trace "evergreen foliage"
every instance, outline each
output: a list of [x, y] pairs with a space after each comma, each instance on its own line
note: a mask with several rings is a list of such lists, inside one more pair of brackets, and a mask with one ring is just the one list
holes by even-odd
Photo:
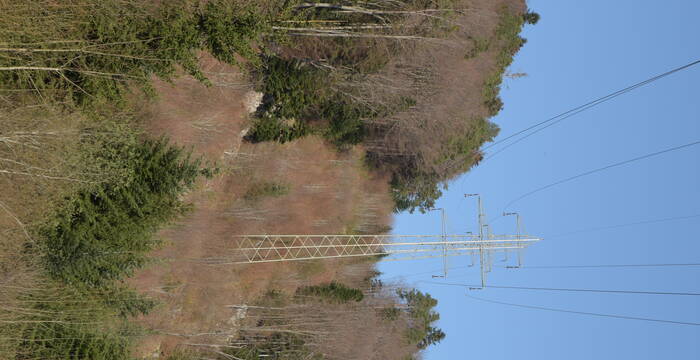
[[436, 167], [450, 167], [450, 172], [439, 173], [434, 171], [426, 171], [418, 167], [405, 167], [394, 173], [391, 184], [395, 208], [395, 212], [407, 211], [412, 212], [417, 209], [422, 212], [434, 207], [436, 201], [442, 194], [441, 188], [446, 190], [447, 186], [445, 181], [468, 170], [482, 159], [482, 154], [479, 149], [483, 143], [491, 141], [498, 135], [499, 129], [497, 125], [485, 119], [472, 119], [468, 121], [469, 126], [466, 132], [452, 134], [444, 145], [440, 157], [436, 162]]
[[134, 338], [140, 335], [139, 330], [118, 317], [115, 311], [104, 306], [99, 298], [74, 289], [63, 287], [54, 287], [48, 282], [46, 288], [22, 296], [18, 300], [29, 308], [24, 309], [21, 320], [16, 322], [12, 336], [17, 340], [14, 351], [17, 360], [32, 359], [61, 360], [68, 359], [107, 360], [123, 360], [132, 359], [130, 351]]
[[20, 343], [17, 360], [28, 359], [61, 360], [66, 359], [107, 360], [127, 360], [131, 359], [129, 347], [129, 342], [123, 333], [113, 333], [105, 332], [85, 324], [79, 324], [55, 322], [47, 322], [37, 326], [30, 327], [22, 336], [26, 339]]
[[348, 287], [335, 281], [333, 281], [327, 284], [302, 287], [297, 290], [297, 295], [312, 296], [320, 298], [333, 303], [347, 303], [351, 301], [360, 302], [364, 297], [362, 291], [358, 289]]
[[499, 51], [496, 58], [497, 64], [497, 69], [487, 79], [483, 87], [483, 91], [484, 103], [489, 111], [489, 116], [494, 116], [502, 109], [503, 105], [502, 101], [499, 96], [500, 88], [500, 84], [502, 83], [503, 75], [507, 68], [513, 62], [513, 57], [522, 46], [526, 43], [526, 39], [522, 38], [519, 34], [525, 21], [524, 17], [510, 12], [505, 6], [499, 10], [499, 23], [495, 32], [495, 40], [499, 45]]
[[421, 174], [417, 175], [411, 174], [402, 174], [396, 173], [392, 175], [391, 186], [392, 196], [394, 203], [394, 212], [408, 211], [412, 213], [417, 209], [423, 213], [434, 207], [436, 201], [442, 194], [439, 177], [434, 174]]
[[[223, 62], [237, 64], [237, 55], [255, 62], [257, 53], [252, 44], [270, 29], [270, 21], [253, 6], [243, 6], [232, 0], [214, 0], [205, 2], [181, 0], [163, 2], [157, 6], [134, 0], [121, 1], [113, 0], [100, 1], [78, 0], [74, 3], [61, 5], [48, 0], [29, 1], [26, 6], [14, 7], [0, 23], [0, 35], [12, 56], [0, 56], [0, 82], [10, 88], [35, 89], [47, 97], [58, 97], [63, 100], [68, 99], [84, 105], [103, 101], [120, 102], [128, 91], [130, 84], [138, 84], [148, 93], [152, 93], [150, 78], [156, 76], [168, 80], [173, 78], [179, 66], [198, 80], [207, 81], [198, 64], [198, 51], [206, 50]], [[46, 8], [51, 8], [51, 16], [45, 16]]]
[[525, 22], [532, 25], [537, 24], [540, 19], [540, 15], [530, 9], [529, 8], [525, 14], [523, 14], [523, 18]]
[[387, 307], [379, 310], [380, 316], [384, 319], [388, 321], [394, 321], [398, 319], [401, 313], [400, 309], [393, 307]]
[[351, 103], [331, 90], [332, 82], [328, 73], [301, 61], [293, 59], [289, 60], [274, 56], [268, 56], [263, 59], [262, 84], [260, 89], [264, 96], [263, 103], [259, 110], [257, 119], [248, 135], [248, 140], [253, 142], [268, 141], [286, 142], [309, 135], [313, 133], [311, 122], [320, 120], [326, 124], [321, 126], [321, 135], [337, 144], [355, 144], [360, 142], [364, 133], [364, 125], [362, 118], [368, 116], [368, 111]]
[[284, 184], [268, 181], [263, 182], [259, 182], [252, 185], [246, 192], [243, 197], [246, 201], [254, 202], [259, 200], [264, 197], [278, 197], [286, 195], [289, 193], [289, 186]]
[[438, 302], [427, 293], [423, 293], [415, 289], [407, 290], [402, 289], [397, 291], [398, 297], [407, 303], [408, 307], [408, 314], [413, 321], [406, 333], [407, 340], [410, 344], [414, 344], [420, 349], [425, 349], [430, 345], [435, 344], [444, 339], [446, 335], [441, 329], [431, 326], [431, 324], [439, 319], [439, 314], [433, 310]]
[[[469, 130], [462, 134], [453, 134], [448, 138], [440, 156], [432, 168], [427, 168], [419, 166], [403, 166], [393, 174], [392, 183], [392, 194], [394, 199], [396, 212], [407, 211], [412, 212], [417, 209], [422, 212], [434, 206], [435, 202], [442, 194], [441, 187], [446, 188], [446, 182], [455, 176], [468, 170], [482, 159], [482, 155], [479, 149], [483, 143], [491, 141], [498, 135], [499, 127], [485, 119], [471, 119]], [[502, 109], [503, 103], [499, 96], [503, 75], [507, 68], [512, 62], [514, 54], [525, 44], [526, 40], [519, 35], [526, 18], [522, 15], [514, 14], [505, 7], [499, 9], [499, 22], [493, 39], [487, 43], [489, 47], [497, 46], [498, 50], [496, 57], [497, 69], [486, 80], [483, 85], [482, 94], [489, 116], [494, 116]], [[435, 168], [447, 168], [451, 171], [434, 171]]]
[[302, 61], [294, 59], [286, 59], [276, 56], [266, 56], [262, 58], [263, 65], [261, 69], [262, 85], [260, 89], [264, 96], [261, 112], [266, 115], [281, 119], [296, 118], [301, 118], [311, 113], [323, 102], [325, 96], [324, 91], [329, 87], [328, 78], [324, 72]]
[[285, 143], [300, 138], [304, 137], [311, 133], [311, 129], [303, 122], [293, 120], [286, 122], [274, 117], [266, 116], [256, 120], [251, 128], [245, 137], [245, 140], [254, 143], [266, 141], [275, 141], [281, 143]]
[[329, 141], [339, 146], [348, 145], [354, 145], [362, 142], [366, 134], [366, 130], [365, 119], [375, 116], [370, 110], [349, 102], [337, 96], [325, 103], [320, 112], [321, 119], [328, 119], [328, 125], [323, 135]]
[[335, 90], [335, 83], [339, 81], [332, 72], [296, 59], [286, 59], [276, 56], [264, 56], [261, 70], [258, 75], [262, 80], [260, 90], [264, 95], [263, 102], [251, 129], [247, 136], [247, 140], [252, 142], [275, 141], [283, 143], [315, 133], [321, 135], [329, 141], [339, 146], [360, 144], [367, 134], [367, 122], [373, 119], [387, 117], [416, 105], [416, 100], [406, 97], [398, 97], [388, 104], [370, 107], [355, 101], [346, 95]]
[[[324, 356], [313, 352], [306, 343], [303, 337], [296, 334], [285, 332], [276, 332], [261, 340], [256, 338], [250, 342], [253, 344], [245, 347], [230, 347], [225, 350], [226, 357], [222, 355], [221, 359], [230, 359], [253, 360], [265, 359], [286, 360], [323, 360]], [[244, 336], [238, 342], [247, 340]]]
[[[43, 227], [42, 234], [45, 240], [41, 247], [49, 273], [54, 277], [74, 286], [97, 289], [108, 287], [115, 281], [122, 279], [146, 262], [146, 253], [159, 243], [152, 236], [160, 225], [171, 220], [185, 210], [179, 198], [180, 193], [192, 186], [196, 178], [204, 172], [200, 169], [200, 160], [194, 160], [180, 148], [170, 146], [166, 139], [147, 140], [131, 148], [118, 151], [134, 155], [126, 160], [133, 175], [128, 183], [102, 183], [98, 186], [83, 190], [66, 199], [61, 211]], [[133, 144], [121, 144], [128, 147]]]
[[[288, 48], [271, 55], [265, 48], [283, 49], [284, 43], [258, 40], [273, 37], [272, 23], [289, 19], [287, 12], [295, 7], [294, 18], [324, 24], [395, 25], [400, 32], [402, 11], [387, 12], [380, 17], [367, 13], [302, 7], [298, 1], [286, 1], [263, 8], [233, 0], [176, 0], [151, 4], [135, 0], [73, 0], [70, 4], [48, 0], [31, 0], [20, 6], [7, 6], [0, 20], [0, 32], [5, 48], [0, 59], [0, 80], [12, 93], [3, 99], [11, 103], [15, 94], [28, 90], [38, 98], [67, 105], [78, 104], [88, 117], [107, 105], [120, 104], [134, 84], [152, 95], [151, 78], [173, 79], [180, 69], [206, 84], [207, 79], [198, 64], [200, 50], [206, 51], [222, 62], [236, 65], [243, 58], [260, 78], [265, 98], [247, 140], [288, 142], [313, 133], [339, 146], [357, 144], [383, 136], [372, 121], [390, 117], [416, 106], [415, 99], [400, 93], [372, 102], [347, 89], [383, 69], [406, 43], [365, 38], [332, 38], [327, 41], [304, 41], [298, 44], [313, 53], [309, 60]], [[51, 279], [45, 281], [61, 291], [33, 293], [17, 300], [22, 306], [18, 321], [0, 323], [0, 332], [13, 346], [14, 359], [129, 359], [135, 330], [126, 325], [126, 318], [147, 313], [156, 303], [132, 290], [122, 281], [149, 260], [146, 254], [160, 244], [154, 235], [158, 228], [189, 209], [180, 199], [200, 175], [210, 176], [213, 172], [183, 149], [170, 145], [167, 140], [141, 140], [116, 113], [108, 122], [95, 118], [95, 123], [74, 132], [82, 167], [75, 166], [70, 176], [83, 172], [73, 188], [71, 184], [57, 211], [39, 229], [36, 243], [30, 241], [24, 248], [26, 257], [39, 257]], [[435, 162], [391, 168], [396, 211], [430, 208], [441, 194], [440, 186], [481, 159], [480, 145], [496, 136], [498, 128], [484, 119], [470, 120], [470, 130], [438, 139], [441, 147]], [[476, 43], [474, 55], [498, 47], [498, 70], [484, 82], [483, 98], [491, 116], [503, 107], [498, 95], [503, 72], [525, 40], [518, 35], [523, 22], [536, 23], [540, 15], [530, 12], [514, 15], [503, 9], [495, 37]], [[423, 349], [442, 340], [446, 335], [432, 324], [440, 318], [434, 310], [437, 300], [416, 290], [397, 292], [408, 307], [406, 311], [393, 307], [378, 309], [379, 316], [390, 321], [409, 319], [406, 341]], [[308, 339], [285, 331], [250, 341], [256, 345], [246, 348], [226, 348], [227, 358], [322, 359], [309, 349]], [[311, 305], [348, 304], [364, 300], [363, 291], [335, 282], [300, 288], [296, 294], [324, 300]], [[249, 189], [246, 199], [284, 195], [289, 188], [267, 181]], [[451, 1], [417, 0], [403, 2], [408, 10], [449, 7]], [[436, 32], [408, 32], [404, 35], [426, 37], [450, 31], [432, 15]], [[269, 292], [265, 301], [276, 308], [289, 301], [279, 292]], [[420, 81], [400, 86], [421, 87]], [[373, 280], [372, 287], [381, 287], [381, 281]]]
[[[413, 98], [417, 95], [405, 89], [419, 89], [427, 84], [421, 82], [434, 75], [428, 69], [413, 70], [404, 62], [411, 54], [410, 49], [422, 46], [416, 43], [382, 39], [381, 30], [374, 32], [355, 29], [352, 37], [292, 37], [295, 47], [286, 46], [262, 58], [263, 65], [257, 73], [265, 100], [246, 139], [253, 141], [270, 141], [287, 142], [310, 134], [320, 135], [341, 149], [356, 144], [368, 144], [367, 161], [370, 166], [390, 173], [395, 211], [423, 211], [432, 207], [449, 180], [468, 170], [482, 159], [479, 147], [498, 133], [498, 128], [485, 118], [470, 118], [460, 122], [459, 116], [445, 115], [438, 121], [447, 123], [437, 125], [432, 141], [419, 140], [421, 128], [435, 126], [413, 119], [408, 113], [419, 106]], [[453, 1], [420, 1], [402, 2], [401, 11], [382, 13], [384, 23], [370, 13], [359, 11], [341, 11], [337, 8], [310, 4], [297, 6], [294, 21], [311, 33], [318, 23], [377, 25], [380, 29], [386, 23], [407, 25], [400, 34], [449, 39], [456, 30], [448, 19]], [[498, 23], [493, 34], [485, 38], [468, 38], [473, 44], [467, 58], [476, 57], [479, 53], [494, 50], [497, 68], [487, 76], [482, 87], [483, 104], [488, 118], [499, 112], [504, 104], [498, 95], [503, 74], [512, 61], [513, 56], [526, 41], [519, 34], [524, 23], [535, 16], [515, 12], [505, 6], [498, 10]], [[407, 13], [436, 8], [447, 10], [438, 18], [413, 18]], [[392, 78], [389, 86], [374, 93], [372, 87], [360, 85], [366, 80]], [[388, 71], [384, 68], [395, 63], [402, 64]], [[369, 5], [351, 3], [359, 8]], [[401, 78], [412, 71], [412, 76]], [[384, 86], [380, 80], [377, 85]]]

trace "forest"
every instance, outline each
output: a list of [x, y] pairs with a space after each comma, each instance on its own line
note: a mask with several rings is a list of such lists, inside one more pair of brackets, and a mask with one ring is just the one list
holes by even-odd
[[480, 147], [498, 134], [498, 126], [489, 120], [504, 107], [498, 93], [504, 80], [522, 75], [506, 72], [515, 54], [527, 41], [519, 35], [523, 26], [539, 19], [521, 0], [393, 0], [312, 2], [299, 0], [175, 0], [171, 1], [109, 0], [0, 0], [0, 189], [0, 358], [9, 359], [412, 359], [447, 336], [438, 326], [437, 299], [402, 284], [383, 281], [375, 266], [380, 257], [226, 266], [236, 256], [228, 237], [236, 233], [296, 233], [374, 234], [391, 232], [391, 213], [430, 209], [452, 179], [477, 165], [482, 158]]

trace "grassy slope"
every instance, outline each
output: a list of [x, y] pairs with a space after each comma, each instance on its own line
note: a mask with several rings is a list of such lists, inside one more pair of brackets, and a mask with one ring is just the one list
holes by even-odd
[[[207, 90], [187, 78], [177, 86], [194, 89], [167, 100], [178, 91], [163, 84], [156, 88], [167, 101], [146, 110], [143, 116], [154, 134], [183, 135], [181, 145], [194, 145], [197, 152], [218, 160], [227, 159], [223, 151], [235, 150], [245, 154], [229, 160], [226, 174], [189, 196], [202, 208], [180, 225], [162, 232], [160, 236], [175, 247], [184, 246], [184, 254], [170, 247], [159, 252], [164, 258], [173, 254], [207, 256], [207, 245], [215, 253], [232, 228], [240, 233], [264, 230], [306, 232], [371, 231], [386, 228], [390, 211], [386, 179], [370, 177], [360, 161], [361, 153], [339, 154], [314, 139], [286, 145], [241, 145], [235, 141], [245, 117], [240, 112], [243, 107], [230, 100], [242, 97], [243, 91], [233, 91], [225, 84], [231, 82], [224, 76], [217, 87]], [[2, 253], [2, 279], [5, 289], [0, 296], [9, 303], [26, 304], [26, 296], [45, 298], [72, 299], [76, 296], [36, 271], [36, 265], [20, 254], [27, 239], [37, 242], [39, 234], [31, 230], [53, 214], [52, 210], [64, 195], [74, 193], [80, 184], [70, 180], [62, 181], [48, 177], [72, 178], [96, 169], [80, 167], [86, 163], [85, 149], [75, 149], [76, 137], [84, 126], [80, 115], [47, 107], [44, 114], [27, 113], [21, 114], [7, 109], [2, 111], [2, 134], [41, 130], [40, 147], [23, 147], [21, 164], [4, 164], [3, 169], [22, 173], [31, 168], [33, 176], [5, 173], [2, 177], [2, 216], [0, 220], [4, 237]], [[292, 291], [299, 286], [337, 279], [359, 285], [371, 272], [372, 263], [350, 261], [338, 263], [323, 262], [321, 266], [304, 263], [293, 265], [268, 266], [238, 271], [223, 270], [215, 277], [221, 281], [212, 281], [210, 270], [185, 263], [167, 264], [164, 273], [155, 268], [139, 274], [134, 283], [142, 290], [165, 289], [165, 307], [156, 312], [148, 324], [160, 330], [172, 310], [185, 305], [184, 322], [173, 322], [177, 331], [199, 331], [219, 322], [227, 314], [215, 309], [231, 301], [246, 302], [271, 287]], [[80, 334], [65, 336], [93, 339], [83, 351], [91, 352], [93, 358], [115, 358], [125, 346], [118, 339], [137, 335], [125, 322], [123, 326], [71, 326], [64, 328], [46, 328], [42, 337], [54, 337], [58, 334]], [[483, 53], [486, 63], [483, 69], [493, 69], [483, 96], [491, 100], [503, 69], [513, 50], [508, 41], [513, 36], [512, 28], [504, 30], [496, 45]], [[73, 316], [71, 322], [100, 322], [118, 317], [118, 311], [102, 306], [99, 298], [87, 298], [96, 308], [88, 315], [76, 315], [81, 305], [68, 301], [47, 311]], [[264, 198], [252, 207], [236, 203], [234, 199], [270, 178], [290, 186], [290, 193], [278, 199]], [[172, 117], [173, 125], [153, 124], [146, 118], [180, 110], [182, 118]], [[20, 294], [9, 290], [13, 284], [34, 284], [29, 293]], [[207, 275], [196, 281], [207, 288], [206, 299], [196, 296], [202, 289], [189, 283], [198, 274]], [[222, 65], [205, 59], [202, 65], [220, 76]], [[208, 230], [212, 242], [193, 246], [191, 236], [206, 236]], [[16, 343], [2, 343], [1, 351], [16, 351]], [[166, 347], [180, 341], [178, 337], [161, 338]], [[3, 318], [14, 320], [16, 315], [6, 307], [2, 311]], [[25, 330], [11, 327], [3, 329], [14, 335]], [[199, 96], [198, 103], [187, 103], [193, 93]], [[7, 154], [16, 155], [16, 149], [4, 147]], [[235, 117], [221, 116], [220, 107]], [[210, 116], [203, 115], [198, 108], [209, 112]], [[224, 285], [226, 277], [236, 279]], [[487, 64], [496, 60], [497, 68]], [[262, 212], [264, 221], [257, 220]]]

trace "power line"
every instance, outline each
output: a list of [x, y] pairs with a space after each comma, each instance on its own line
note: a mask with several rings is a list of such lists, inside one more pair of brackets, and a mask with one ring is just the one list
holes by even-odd
[[[545, 120], [530, 126], [495, 142], [483, 148], [482, 151], [487, 150], [503, 142], [546, 123], [553, 121], [554, 122], [531, 133], [507, 145], [486, 157], [485, 160], [491, 159], [508, 148], [533, 135], [572, 116], [584, 111], [601, 103], [605, 102], [623, 94], [672, 74], [676, 72], [684, 70], [700, 63], [700, 59], [645, 80], [591, 101]], [[467, 177], [473, 173], [470, 172], [462, 178], [460, 187], [462, 186]]]
[[[384, 280], [391, 280], [400, 278], [417, 276], [421, 275], [434, 274], [442, 271], [443, 269], [442, 268], [438, 269], [410, 274], [402, 275], [398, 275], [390, 277], [383, 279]], [[474, 267], [472, 266], [458, 266], [456, 267], [449, 267], [448, 270], [453, 270], [467, 268]]]
[[688, 219], [700, 217], [700, 214], [696, 214], [694, 215], [682, 216], [666, 218], [649, 220], [623, 224], [614, 225], [578, 230], [570, 232], [559, 234], [547, 238], [554, 238], [563, 237], [576, 234], [605, 230], [618, 228], [639, 225], [655, 223]]
[[588, 109], [595, 105], [591, 105], [591, 106], [578, 110], [560, 118], [559, 119], [526, 135], [510, 143], [499, 149], [495, 152], [486, 157], [484, 160], [488, 160], [491, 159], [500, 153], [533, 135], [534, 135], [560, 122]]
[[[517, 269], [580, 269], [611, 268], [624, 268], [647, 267], [693, 267], [700, 266], [700, 263], [659, 263], [655, 264], [604, 264], [582, 265], [556, 265], [534, 266], [522, 266]], [[389, 281], [400, 278], [408, 278], [423, 275], [439, 273], [443, 269], [435, 269], [433, 270], [402, 275], [397, 275], [382, 279], [385, 281]], [[450, 267], [449, 270], [453, 270], [469, 268], [474, 266], [459, 266], [455, 267]], [[498, 266], [504, 268], [509, 268], [506, 266]]]
[[488, 299], [477, 297], [468, 294], [464, 294], [469, 298], [484, 302], [509, 306], [530, 309], [541, 310], [554, 312], [569, 313], [573, 314], [612, 318], [630, 320], [637, 320], [642, 321], [663, 323], [681, 325], [700, 326], [700, 323], [668, 320], [660, 319], [637, 317], [621, 315], [589, 312], [578, 311], [539, 306], [521, 304], [505, 302]]
[[[646, 295], [660, 295], [683, 296], [700, 296], [700, 293], [688, 292], [672, 292], [650, 291], [615, 290], [595, 289], [558, 288], [542, 287], [507, 286], [488, 285], [489, 288], [522, 290], [545, 291], [576, 292], [605, 293], [625, 294]], [[473, 288], [478, 288], [479, 285], [455, 283], [447, 283], [427, 281], [421, 281], [424, 283], [449, 286], [455, 286]]]
[[[677, 72], [684, 70], [700, 63], [700, 59], [673, 69], [622, 89], [588, 102], [584, 104], [564, 112], [545, 120], [530, 126], [495, 142], [484, 148], [483, 150], [486, 150], [503, 142], [539, 126], [561, 118], [558, 122], [586, 110], [599, 104], [605, 102], [630, 91], [653, 82]], [[521, 138], [518, 142], [525, 138]], [[531, 136], [532, 134], [526, 136]]]
[[529, 137], [534, 135], [539, 132], [548, 128], [566, 119], [575, 115], [588, 109], [586, 108], [575, 112], [561, 118], [556, 121], [549, 124], [530, 133], [516, 140], [511, 143], [506, 145], [500, 149], [486, 157], [484, 160], [489, 160], [491, 159], [500, 153], [522, 141]]
[[589, 175], [615, 167], [624, 165], [630, 163], [677, 150], [700, 144], [700, 140], [678, 146], [655, 152], [612, 164], [569, 177], [541, 187], [526, 193], [509, 202], [504, 208], [504, 210], [516, 202], [526, 197], [549, 188]]
[[700, 263], [661, 263], [659, 264], [611, 264], [589, 265], [560, 265], [538, 266], [522, 266], [518, 269], [574, 269], [597, 268], [621, 268], [644, 267], [687, 267], [700, 266]]

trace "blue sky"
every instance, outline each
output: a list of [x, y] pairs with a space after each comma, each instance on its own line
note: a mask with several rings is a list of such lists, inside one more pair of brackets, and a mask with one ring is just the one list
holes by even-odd
[[[420, 281], [478, 283], [479, 277], [467, 258], [450, 258], [451, 271], [447, 280], [432, 279], [430, 274], [415, 274], [442, 267], [439, 259], [381, 263], [385, 278], [399, 279], [433, 295], [439, 300], [440, 324], [449, 337], [426, 352], [426, 360], [451, 359], [700, 359], [700, 327], [604, 318], [523, 309], [471, 300], [464, 293], [493, 300], [573, 310], [683, 321], [700, 322], [700, 297], [546, 292], [499, 289], [472, 291]], [[526, 27], [522, 35], [529, 40], [511, 65], [511, 72], [527, 72], [526, 78], [506, 81], [501, 93], [506, 108], [493, 120], [502, 128], [500, 138], [598, 97], [700, 58], [700, 1], [532, 1], [528, 5], [543, 16], [538, 25]], [[574, 231], [649, 220], [700, 214], [700, 145], [597, 173], [535, 194], [513, 204], [508, 210], [520, 212], [528, 232], [546, 239], [527, 250], [524, 266], [662, 263], [700, 263], [699, 217], [560, 236], [556, 235]], [[437, 205], [447, 210], [450, 230], [455, 233], [477, 230], [475, 200], [463, 198], [463, 193], [481, 193], [490, 219], [501, 213], [508, 202], [538, 187], [595, 168], [700, 139], [700, 65], [624, 95], [557, 124], [508, 149], [452, 183]], [[656, 268], [539, 269], [510, 270], [496, 267], [489, 277], [489, 284], [497, 285], [700, 292], [700, 267], [660, 267]], [[394, 232], [398, 234], [439, 233], [439, 212], [427, 214], [401, 214], [396, 217]], [[496, 233], [514, 232], [512, 218], [501, 218], [492, 223]]]

